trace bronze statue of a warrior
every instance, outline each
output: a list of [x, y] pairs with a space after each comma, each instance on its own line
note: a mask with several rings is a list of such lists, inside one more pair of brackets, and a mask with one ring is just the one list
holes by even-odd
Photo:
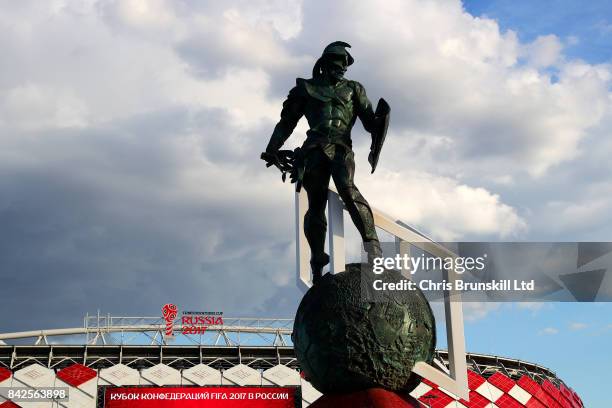
[[[262, 155], [268, 166], [275, 165], [283, 172], [284, 182], [286, 173], [290, 173], [292, 182], [296, 183], [297, 192], [303, 185], [306, 190], [309, 204], [304, 220], [304, 231], [311, 250], [311, 265], [314, 283], [321, 277], [323, 267], [329, 263], [329, 257], [324, 251], [327, 222], [325, 213], [330, 177], [333, 179], [340, 196], [362, 238], [369, 257], [380, 256], [380, 243], [376, 232], [371, 208], [354, 183], [355, 162], [352, 147], [351, 130], [358, 117], [372, 137], [371, 151], [368, 159], [374, 172], [387, 129], [390, 109], [384, 100], [380, 99], [375, 113], [362, 85], [358, 82], [345, 79], [344, 74], [354, 60], [347, 50], [351, 45], [337, 40], [327, 46], [315, 64], [310, 80], [299, 78], [283, 104], [280, 120], [276, 126], [265, 151]], [[280, 150], [302, 116], [306, 116], [309, 126], [307, 138], [301, 147], [294, 151]]]

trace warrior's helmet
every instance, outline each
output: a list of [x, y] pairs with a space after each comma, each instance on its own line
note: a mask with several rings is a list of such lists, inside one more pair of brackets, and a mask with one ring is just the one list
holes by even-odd
[[313, 69], [313, 77], [319, 77], [322, 73], [325, 64], [343, 65], [343, 67], [347, 67], [354, 63], [354, 59], [346, 49], [352, 47], [348, 43], [341, 41], [335, 41], [326, 46], [321, 56], [317, 61]]

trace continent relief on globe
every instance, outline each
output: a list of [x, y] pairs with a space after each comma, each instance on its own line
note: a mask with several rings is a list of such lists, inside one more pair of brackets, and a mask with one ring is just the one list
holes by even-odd
[[[411, 371], [417, 361], [432, 363], [436, 342], [434, 317], [430, 306], [420, 290], [379, 292], [373, 299], [367, 292], [369, 281], [374, 275], [369, 264], [346, 264], [346, 271], [336, 274], [326, 274], [306, 293], [299, 306], [295, 319], [292, 338], [296, 355], [306, 379], [318, 390], [324, 393], [347, 392], [379, 387], [394, 391], [409, 392], [419, 384], [421, 378]], [[390, 270], [376, 277], [387, 282], [400, 281], [405, 278], [397, 271]]]

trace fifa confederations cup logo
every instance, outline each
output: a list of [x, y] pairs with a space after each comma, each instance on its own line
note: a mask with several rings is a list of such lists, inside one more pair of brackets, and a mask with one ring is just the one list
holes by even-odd
[[163, 318], [166, 322], [166, 326], [165, 335], [167, 337], [173, 337], [173, 330], [174, 320], [177, 316], [177, 306], [174, 304], [168, 303], [170, 304], [165, 304], [162, 308], [162, 312]]

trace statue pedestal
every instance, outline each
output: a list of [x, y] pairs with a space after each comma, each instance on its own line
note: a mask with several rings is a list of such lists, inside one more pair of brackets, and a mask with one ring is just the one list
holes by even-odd
[[417, 408], [421, 405], [410, 396], [401, 396], [396, 393], [379, 388], [371, 388], [361, 391], [357, 391], [349, 393], [339, 394], [325, 394], [308, 407], [313, 408], [336, 408], [343, 407], [366, 408]]

